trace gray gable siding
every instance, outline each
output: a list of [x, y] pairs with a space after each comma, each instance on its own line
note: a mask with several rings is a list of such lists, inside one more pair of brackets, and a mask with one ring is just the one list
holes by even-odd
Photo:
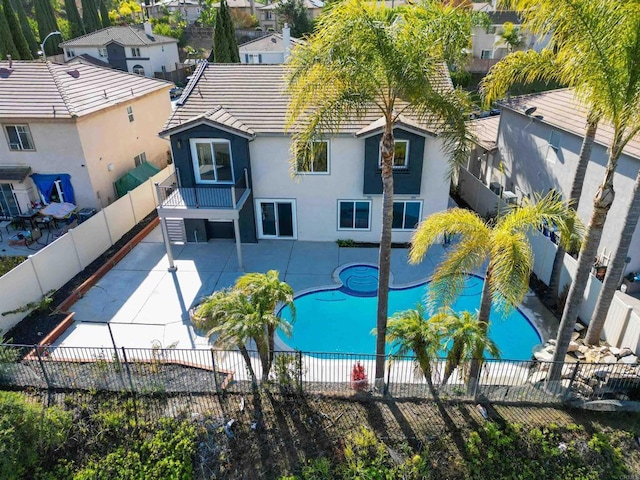
[[[394, 131], [394, 138], [409, 141], [409, 160], [407, 169], [394, 169], [394, 192], [397, 194], [420, 194], [424, 154], [425, 138], [419, 135], [395, 128]], [[382, 133], [365, 139], [364, 185], [363, 194], [382, 194], [383, 189], [382, 186], [381, 171], [379, 167], [379, 150]]]
[[126, 56], [125, 48], [121, 45], [115, 42], [111, 42], [106, 45], [109, 64], [115, 68], [122, 71], [127, 71], [127, 67]]

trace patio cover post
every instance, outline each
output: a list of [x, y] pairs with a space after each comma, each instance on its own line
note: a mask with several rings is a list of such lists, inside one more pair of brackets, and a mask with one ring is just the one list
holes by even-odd
[[162, 233], [167, 255], [169, 263], [168, 271], [175, 272], [178, 268], [174, 265], [174, 261], [172, 253], [171, 245], [168, 232], [165, 218], [161, 216], [160, 221]]
[[239, 270], [244, 271], [242, 259], [241, 244], [239, 222], [238, 218], [233, 220], [234, 227], [236, 247], [237, 253]]

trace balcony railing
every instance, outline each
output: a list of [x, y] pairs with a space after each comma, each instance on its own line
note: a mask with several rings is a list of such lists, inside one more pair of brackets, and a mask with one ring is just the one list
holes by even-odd
[[159, 206], [162, 208], [202, 208], [225, 209], [236, 209], [245, 193], [248, 189], [248, 176], [246, 168], [243, 174], [234, 185], [215, 185], [192, 187], [184, 187], [180, 186], [179, 177], [174, 173], [161, 182], [156, 185], [158, 196]]

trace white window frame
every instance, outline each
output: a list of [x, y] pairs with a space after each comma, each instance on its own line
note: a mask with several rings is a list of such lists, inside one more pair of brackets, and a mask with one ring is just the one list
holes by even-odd
[[[371, 231], [372, 207], [372, 201], [368, 199], [339, 199], [337, 202], [337, 231]], [[359, 228], [355, 227], [356, 203], [367, 203], [369, 206], [368, 213], [367, 228]], [[340, 220], [341, 204], [343, 203], [353, 203], [354, 208], [353, 209], [352, 227], [348, 228], [344, 228], [340, 226]]]
[[143, 164], [141, 163], [147, 162], [146, 153], [145, 151], [134, 157], [134, 167], [138, 167], [139, 166]]
[[[394, 139], [394, 150], [395, 148], [395, 143], [401, 142], [406, 144], [405, 157], [404, 165], [393, 165], [393, 170], [405, 170], [409, 168], [409, 161], [410, 141], [406, 139]], [[382, 169], [382, 154], [379, 148], [379, 158], [378, 167]], [[395, 159], [395, 149], [394, 151], [394, 161]]]
[[132, 73], [136, 74], [137, 75], [145, 76], [145, 71], [144, 66], [140, 65], [141, 64], [137, 64], [132, 67]]
[[[34, 151], [36, 150], [34, 141], [29, 128], [28, 124], [13, 124], [9, 125], [4, 125], [3, 128], [6, 137], [9, 150], [14, 152], [19, 151]], [[14, 128], [16, 132], [18, 139], [19, 143], [11, 143], [8, 128]], [[26, 135], [27, 140], [30, 144], [31, 148], [24, 148], [24, 140], [22, 135]], [[23, 129], [23, 131], [18, 131], [19, 128]], [[12, 145], [17, 146], [13, 149]]]
[[[254, 200], [255, 206], [258, 239], [296, 240], [297, 240], [297, 214], [296, 201], [295, 199], [281, 198], [259, 198]], [[263, 228], [261, 214], [261, 203], [272, 203], [276, 204], [281, 203], [289, 203], [292, 207], [292, 224], [293, 236], [265, 235], [263, 232]], [[275, 209], [275, 217], [276, 229], [278, 229], [277, 206]]]
[[[406, 203], [415, 203], [419, 204], [418, 223], [420, 222], [422, 217], [423, 201], [416, 199], [401, 199], [397, 200], [395, 198], [393, 204], [400, 203], [404, 203], [402, 224], [405, 225], [406, 219], [405, 217], [406, 213]], [[404, 227], [402, 228], [392, 228], [392, 231], [414, 231], [415, 227], [406, 228], [408, 227]]]
[[138, 47], [131, 47], [131, 56], [134, 58], [140, 58], [141, 56], [140, 48]]
[[492, 50], [484, 49], [480, 51], [482, 52], [481, 53], [480, 58], [483, 59], [493, 59], [493, 52]]
[[261, 64], [261, 54], [247, 54], [247, 63], [250, 64]]
[[[222, 138], [190, 138], [190, 146], [192, 158], [192, 163], [196, 181], [196, 183], [203, 184], [223, 184], [234, 185], [235, 183], [234, 165], [233, 154], [230, 141]], [[218, 176], [216, 167], [214, 169], [216, 180], [203, 180], [200, 176], [200, 172], [198, 167], [196, 143], [207, 143], [212, 144], [216, 143], [223, 144], [227, 144], [229, 149], [231, 173], [232, 180], [217, 180]], [[215, 154], [212, 148], [212, 157], [215, 167]]]
[[106, 47], [99, 47], [98, 49], [98, 53], [99, 57], [104, 58], [108, 58], [108, 51]]
[[[296, 158], [295, 170], [297, 174], [304, 175], [330, 175], [331, 153], [330, 155], [331, 145], [329, 140], [318, 140], [313, 143], [325, 143], [327, 146], [327, 171], [316, 171], [312, 170], [308, 171], [298, 169], [298, 163]], [[309, 166], [313, 169], [313, 164]]]
[[134, 116], [132, 106], [127, 106], [127, 114], [129, 122], [133, 122], [134, 120]]

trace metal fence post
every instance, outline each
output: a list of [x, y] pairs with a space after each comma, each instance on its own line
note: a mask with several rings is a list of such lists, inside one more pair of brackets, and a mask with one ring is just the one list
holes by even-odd
[[383, 394], [385, 396], [387, 396], [389, 392], [391, 384], [391, 364], [392, 362], [387, 358], [389, 357], [385, 357], [385, 361], [387, 364], [387, 380], [384, 387]]
[[36, 345], [35, 348], [36, 354], [38, 358], [39, 363], [42, 370], [45, 381], [47, 385], [47, 389], [51, 389], [52, 387], [51, 383], [50, 383], [40, 352], [40, 345]]
[[580, 367], [580, 361], [578, 360], [575, 365], [575, 367], [570, 378], [569, 384], [563, 398], [564, 403], [565, 402], [569, 399], [571, 392], [572, 387]]
[[216, 394], [218, 394], [220, 389], [219, 386], [217, 371], [216, 370], [215, 353], [213, 349], [210, 350], [211, 354], [211, 358], [214, 377], [214, 382]]
[[130, 371], [129, 364], [127, 359], [125, 347], [122, 347], [122, 353], [124, 361], [124, 363], [127, 373], [132, 394], [133, 393], [135, 392], [134, 385], [132, 380], [132, 376]]
[[114, 337], [112, 331], [110, 323], [106, 323], [111, 339], [114, 352], [114, 361], [116, 370], [118, 371], [123, 390], [126, 390], [126, 386], [119, 357], [117, 348]]
[[[296, 352], [297, 358], [298, 382], [298, 388], [300, 393], [304, 392], [303, 391], [303, 381], [302, 354], [301, 350]], [[246, 173], [246, 168], [245, 171]]]

